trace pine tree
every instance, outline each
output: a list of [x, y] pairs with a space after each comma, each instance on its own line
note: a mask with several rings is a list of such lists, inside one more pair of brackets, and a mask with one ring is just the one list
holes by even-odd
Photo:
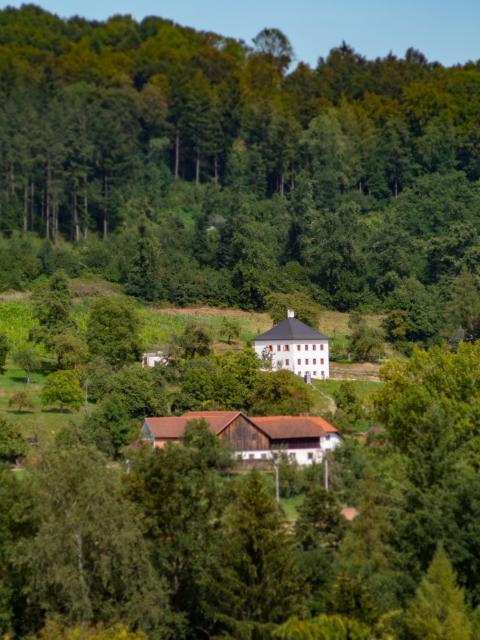
[[131, 295], [139, 297], [146, 301], [158, 301], [161, 297], [163, 292], [161, 268], [159, 259], [160, 253], [160, 248], [159, 244], [153, 236], [151, 229], [147, 229], [145, 222], [141, 222], [138, 228], [139, 234], [134, 257], [129, 272], [125, 288], [126, 292]]
[[471, 626], [467, 613], [463, 590], [457, 586], [456, 576], [450, 561], [441, 544], [439, 544], [426, 575], [422, 580], [417, 592], [406, 613], [406, 626], [413, 640], [469, 640], [471, 636]]
[[281, 513], [273, 497], [273, 492], [258, 472], [252, 472], [237, 485], [231, 504], [231, 508], [226, 517], [220, 547], [220, 562], [213, 573], [210, 586], [210, 611], [215, 635], [253, 640], [268, 639], [273, 628], [291, 616], [301, 612], [304, 587], [297, 564], [291, 537], [287, 530]]

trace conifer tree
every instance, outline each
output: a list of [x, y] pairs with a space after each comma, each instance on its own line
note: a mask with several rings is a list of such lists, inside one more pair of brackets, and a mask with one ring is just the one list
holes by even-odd
[[469, 640], [471, 636], [471, 626], [467, 613], [463, 590], [457, 586], [456, 576], [450, 561], [441, 544], [439, 544], [426, 575], [422, 580], [417, 592], [406, 613], [406, 626], [409, 632], [409, 637], [413, 640]]
[[224, 525], [219, 554], [220, 561], [212, 575], [210, 587], [210, 614], [215, 635], [253, 640], [268, 638], [277, 624], [302, 611], [304, 587], [297, 564], [291, 537], [287, 530], [281, 513], [273, 497], [273, 493], [260, 474], [254, 471], [237, 485]]

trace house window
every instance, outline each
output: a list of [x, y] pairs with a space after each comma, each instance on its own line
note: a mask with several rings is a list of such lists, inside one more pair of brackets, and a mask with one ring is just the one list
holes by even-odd
[[313, 460], [314, 455], [313, 452], [308, 452], [308, 458], [309, 460]]
[[312, 363], [312, 364], [316, 365], [317, 363], [316, 358], [313, 358]]
[[316, 344], [313, 344], [312, 347], [312, 348], [315, 352], [316, 348]]
[[301, 365], [301, 359], [297, 359], [297, 365]]
[[288, 366], [289, 366], [289, 359], [286, 359], [285, 361], [285, 365]]
[[316, 371], [313, 371], [313, 375], [314, 377], [318, 374], [317, 373]]
[[289, 351], [289, 345], [284, 345], [284, 351]]
[[266, 459], [267, 458], [267, 454], [266, 453], [262, 453], [261, 456], [262, 459]]
[[320, 344], [320, 350], [324, 351], [322, 350], [324, 350], [324, 345], [322, 344]]
[[249, 454], [249, 459], [254, 459], [255, 457], [255, 455], [253, 454]]
[[307, 351], [309, 346], [307, 343], [304, 347], [305, 351]]
[[324, 358], [321, 358], [320, 360], [320, 364], [323, 365], [324, 363]]
[[277, 351], [281, 351], [281, 345], [277, 345]]
[[305, 359], [305, 364], [308, 365], [309, 363], [309, 359], [307, 359], [309, 358]]
[[297, 345], [297, 351], [300, 351], [301, 349], [301, 345]]

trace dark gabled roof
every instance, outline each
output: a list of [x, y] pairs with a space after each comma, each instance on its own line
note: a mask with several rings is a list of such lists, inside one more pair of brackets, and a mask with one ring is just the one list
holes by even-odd
[[260, 340], [265, 341], [272, 340], [293, 340], [297, 339], [306, 340], [328, 340], [328, 337], [313, 329], [311, 327], [295, 318], [287, 318], [266, 332], [258, 336], [253, 340], [257, 341]]

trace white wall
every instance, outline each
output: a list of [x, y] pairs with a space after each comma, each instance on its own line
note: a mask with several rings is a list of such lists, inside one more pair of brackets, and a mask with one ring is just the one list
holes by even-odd
[[302, 377], [308, 372], [313, 379], [325, 379], [329, 377], [329, 345], [328, 340], [322, 341], [307, 340], [263, 341], [254, 341], [254, 350], [261, 360], [265, 349], [272, 355], [272, 370], [287, 369]]
[[[342, 441], [340, 435], [333, 433], [325, 436], [319, 439], [319, 446], [314, 448], [286, 449], [280, 450], [288, 455], [292, 461], [296, 461], [301, 466], [307, 466], [316, 463], [322, 462], [323, 458], [325, 452], [335, 449]], [[246, 460], [271, 460], [273, 451], [271, 450], [255, 450], [249, 451], [235, 452], [235, 456], [239, 459]]]

